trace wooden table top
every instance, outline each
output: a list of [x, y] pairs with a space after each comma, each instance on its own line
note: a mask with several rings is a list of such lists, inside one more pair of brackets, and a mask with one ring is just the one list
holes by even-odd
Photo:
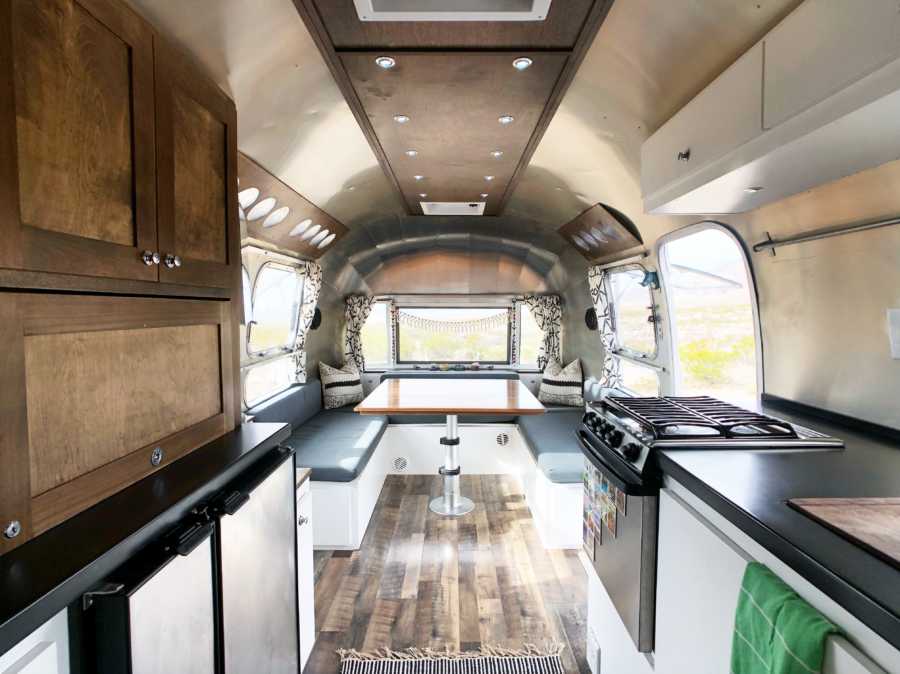
[[520, 380], [455, 378], [443, 380], [437, 379], [386, 379], [354, 409], [361, 414], [491, 414], [535, 415], [545, 413], [545, 408]]

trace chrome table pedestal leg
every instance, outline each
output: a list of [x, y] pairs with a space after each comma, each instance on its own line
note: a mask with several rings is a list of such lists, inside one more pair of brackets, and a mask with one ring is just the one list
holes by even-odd
[[431, 511], [438, 514], [448, 516], [462, 516], [474, 510], [474, 502], [460, 494], [459, 438], [457, 428], [457, 415], [447, 415], [446, 424], [446, 436], [440, 441], [446, 447], [445, 462], [440, 472], [443, 477], [443, 496], [433, 499], [429, 506]]

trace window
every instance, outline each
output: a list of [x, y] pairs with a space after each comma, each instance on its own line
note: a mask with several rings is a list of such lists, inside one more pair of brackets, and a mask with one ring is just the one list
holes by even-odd
[[656, 355], [657, 349], [655, 319], [653, 308], [654, 303], [650, 288], [641, 285], [645, 275], [644, 269], [640, 267], [628, 267], [612, 271], [608, 278], [613, 321], [619, 348], [627, 354], [652, 358]]
[[636, 364], [624, 358], [619, 358], [620, 371], [622, 376], [622, 385], [628, 392], [637, 396], [646, 397], [658, 396], [660, 392], [660, 384], [657, 372], [653, 369]]
[[253, 291], [252, 320], [248, 325], [248, 353], [259, 354], [278, 348], [290, 350], [296, 337], [301, 296], [301, 278], [294, 268], [269, 262], [263, 265], [258, 273]]
[[530, 309], [522, 302], [518, 302], [519, 337], [518, 364], [537, 368], [538, 354], [543, 338], [543, 332], [538, 326]]
[[250, 407], [290, 387], [293, 382], [293, 375], [294, 369], [292, 356], [283, 356], [276, 359], [266, 361], [246, 369], [244, 383], [244, 397], [246, 405]]
[[380, 301], [374, 303], [368, 318], [361, 331], [361, 341], [367, 369], [374, 368], [387, 368], [390, 364], [389, 334], [390, 306], [388, 302]]
[[249, 325], [252, 318], [252, 291], [249, 273], [246, 267], [242, 267], [243, 306], [244, 312], [244, 324]]
[[453, 308], [441, 307], [437, 308], [400, 308], [397, 313], [398, 363], [460, 362], [509, 363], [509, 308]]
[[676, 393], [680, 395], [711, 395], [739, 404], [755, 404], [757, 396], [756, 330], [753, 299], [754, 294], [745, 255], [735, 238], [723, 229], [716, 227], [703, 229], [665, 243], [661, 249], [664, 271], [664, 279], [671, 315], [676, 367]]

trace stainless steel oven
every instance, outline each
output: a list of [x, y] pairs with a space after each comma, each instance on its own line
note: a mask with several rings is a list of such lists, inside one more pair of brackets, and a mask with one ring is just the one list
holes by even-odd
[[655, 480], [637, 477], [630, 471], [616, 464], [615, 456], [603, 442], [585, 430], [577, 431], [585, 454], [584, 507], [583, 533], [585, 551], [618, 613], [639, 651], [652, 652], [654, 643], [658, 498], [659, 486]]

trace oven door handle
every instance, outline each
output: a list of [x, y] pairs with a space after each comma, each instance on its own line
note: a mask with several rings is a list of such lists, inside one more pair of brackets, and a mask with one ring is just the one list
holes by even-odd
[[625, 479], [623, 475], [600, 456], [598, 451], [591, 442], [585, 431], [579, 430], [577, 434], [578, 439], [583, 448], [585, 456], [597, 469], [604, 473], [611, 483], [627, 495], [640, 496], [648, 496], [657, 494], [659, 486], [654, 480], [642, 480], [638, 481]]

